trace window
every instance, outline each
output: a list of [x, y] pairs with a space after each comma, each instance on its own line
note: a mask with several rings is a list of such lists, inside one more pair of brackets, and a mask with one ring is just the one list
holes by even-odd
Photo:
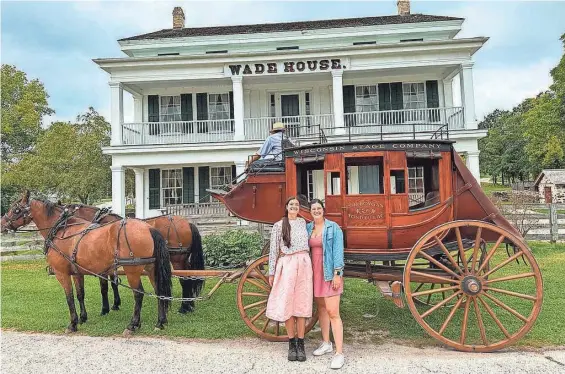
[[183, 188], [183, 180], [182, 169], [163, 169], [161, 174], [162, 176], [162, 187], [163, 205], [166, 206], [174, 205], [178, 205], [182, 204]]
[[[355, 86], [355, 98], [356, 112], [359, 113], [355, 115], [355, 123], [358, 124], [378, 123], [377, 114], [373, 113], [379, 110], [378, 94], [377, 85], [371, 85], [367, 86]], [[374, 112], [370, 114], [366, 112]]]
[[[426, 107], [425, 86], [423, 82], [421, 83], [403, 83], [403, 101], [404, 109], [425, 109]], [[423, 121], [426, 119], [425, 114], [423, 110], [412, 110], [405, 113], [405, 121], [409, 122], [418, 121]]]
[[409, 167], [408, 169], [409, 193], [409, 197], [410, 201], [409, 204], [411, 206], [422, 203], [426, 200], [424, 195], [425, 191], [424, 186], [424, 173], [423, 166], [418, 166], [416, 167]]
[[160, 96], [160, 114], [159, 121], [161, 122], [182, 121], [181, 112], [181, 100], [180, 96]]
[[340, 195], [341, 193], [340, 188], [341, 190], [340, 181], [340, 173], [338, 172], [327, 172], [327, 195]]
[[354, 158], [346, 159], [347, 187], [347, 194], [351, 195], [364, 194], [383, 194], [383, 157], [369, 157], [367, 158]]
[[408, 179], [409, 209], [412, 210], [424, 208], [435, 205], [440, 202], [439, 175], [439, 158], [422, 157], [411, 157], [407, 158], [408, 174]]
[[210, 189], [220, 189], [225, 186], [230, 184], [232, 181], [232, 169], [231, 165], [226, 167], [210, 167]]
[[324, 161], [314, 158], [306, 158], [299, 160], [295, 160], [297, 173], [297, 192], [298, 198], [302, 205], [308, 207], [308, 202], [313, 199], [317, 198], [323, 201], [324, 199]]
[[270, 94], [270, 115], [271, 117], [275, 117], [276, 115], [276, 105], [275, 96], [274, 94]]
[[405, 189], [405, 171], [403, 170], [392, 170], [391, 169], [390, 174], [391, 194], [403, 194], [406, 192]]
[[231, 127], [232, 129], [230, 118], [230, 102], [228, 93], [223, 93], [219, 94], [215, 93], [216, 94], [209, 94], [208, 101], [208, 108], [209, 130], [210, 132], [221, 133], [227, 133], [232, 132]]

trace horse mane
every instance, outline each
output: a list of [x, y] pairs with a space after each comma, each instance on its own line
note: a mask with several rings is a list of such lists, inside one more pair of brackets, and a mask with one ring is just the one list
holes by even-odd
[[46, 213], [48, 217], [51, 217], [54, 213], [57, 208], [58, 208], [57, 204], [54, 203], [48, 200], [36, 199], [44, 204], [44, 208]]

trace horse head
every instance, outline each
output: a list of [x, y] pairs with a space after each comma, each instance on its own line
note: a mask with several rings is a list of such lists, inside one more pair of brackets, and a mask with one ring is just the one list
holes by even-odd
[[4, 233], [10, 230], [15, 231], [19, 228], [26, 225], [30, 223], [32, 219], [31, 213], [30, 198], [30, 191], [26, 189], [23, 193], [21, 198], [12, 204], [9, 210], [1, 219], [1, 226], [0, 231]]

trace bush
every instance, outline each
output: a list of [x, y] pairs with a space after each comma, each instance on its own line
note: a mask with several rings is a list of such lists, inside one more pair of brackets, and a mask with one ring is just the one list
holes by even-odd
[[263, 243], [261, 235], [257, 232], [251, 233], [241, 230], [230, 230], [221, 234], [211, 234], [203, 237], [203, 247], [206, 261], [206, 266], [211, 267], [239, 267], [244, 266], [248, 260], [256, 259], [260, 256]]

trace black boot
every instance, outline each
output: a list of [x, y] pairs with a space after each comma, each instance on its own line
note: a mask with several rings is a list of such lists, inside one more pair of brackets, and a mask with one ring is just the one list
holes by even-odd
[[289, 338], [289, 343], [288, 360], [291, 361], [296, 361], [297, 359], [297, 339], [295, 338], [291, 338], [290, 340]]
[[306, 361], [306, 357], [304, 345], [304, 339], [298, 338], [297, 341], [297, 360], [302, 362], [305, 361]]

